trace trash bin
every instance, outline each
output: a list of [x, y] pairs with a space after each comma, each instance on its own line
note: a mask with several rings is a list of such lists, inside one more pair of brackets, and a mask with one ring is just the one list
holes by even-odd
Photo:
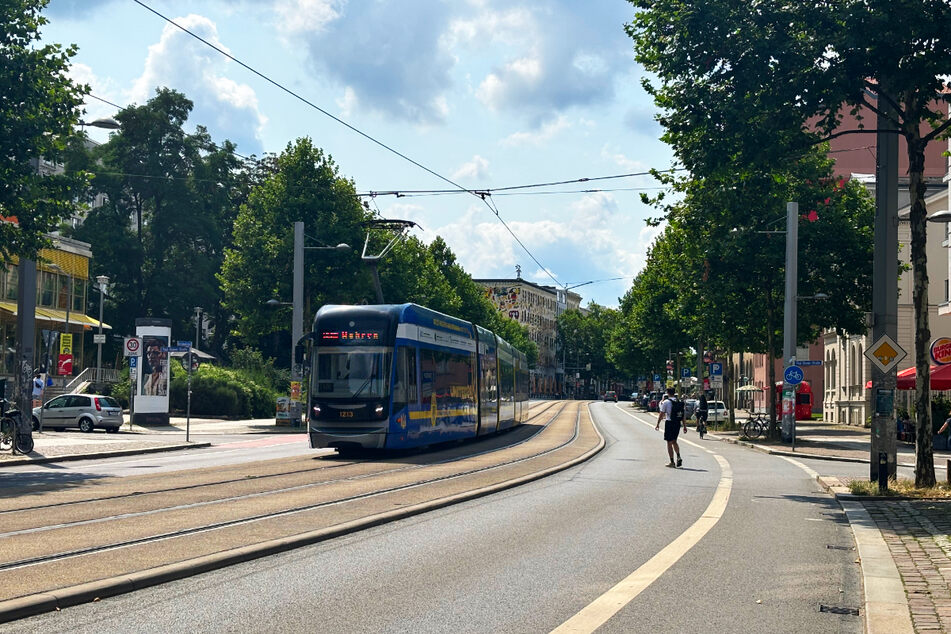
[[291, 398], [282, 396], [276, 399], [276, 412], [275, 421], [277, 425], [292, 425], [291, 406]]

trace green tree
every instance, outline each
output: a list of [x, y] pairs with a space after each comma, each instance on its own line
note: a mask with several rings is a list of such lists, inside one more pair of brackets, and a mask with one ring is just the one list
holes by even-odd
[[58, 44], [39, 45], [40, 29], [47, 21], [40, 13], [49, 0], [7, 0], [0, 4], [0, 92], [3, 96], [0, 111], [0, 216], [17, 222], [0, 222], [0, 261], [8, 265], [16, 255], [34, 260], [39, 249], [49, 245], [48, 234], [74, 212], [73, 200], [80, 193], [85, 181], [84, 174], [40, 174], [39, 159], [55, 164], [61, 160], [88, 86], [73, 84], [68, 77], [69, 61], [77, 52], [75, 45], [64, 49]]
[[[93, 174], [89, 197], [105, 193], [105, 204], [90, 211], [84, 223], [70, 234], [91, 244], [95, 255], [93, 275], [107, 274], [113, 282], [110, 300], [117, 332], [132, 332], [134, 318], [148, 316], [171, 318], [174, 332], [192, 333], [194, 306], [201, 306], [213, 324], [227, 324], [227, 316], [220, 310], [220, 288], [215, 277], [222, 263], [226, 246], [230, 245], [236, 205], [247, 193], [251, 176], [235, 156], [233, 143], [213, 144], [205, 128], [198, 126], [195, 134], [185, 134], [184, 127], [193, 103], [177, 91], [162, 88], [144, 105], [125, 108], [116, 117], [122, 127], [107, 143], [87, 151], [81, 137], [76, 141], [67, 166], [70, 171], [87, 171]], [[211, 348], [221, 351], [227, 328], [214, 328], [216, 339]]]
[[750, 3], [737, 0], [629, 0], [640, 10], [627, 29], [635, 41], [638, 59], [658, 80], [644, 83], [666, 113], [660, 118], [680, 160], [693, 172], [705, 175], [733, 168], [794, 160], [823, 134], [835, 134], [843, 104], [877, 114], [903, 137], [907, 146], [912, 241], [911, 258], [914, 271], [913, 298], [915, 313], [916, 409], [919, 413], [916, 458], [916, 485], [929, 487], [935, 483], [931, 438], [929, 341], [924, 162], [926, 145], [945, 135], [951, 122], [946, 111], [946, 65], [951, 52], [951, 4], [938, 0], [831, 0], [824, 2], [788, 2], [777, 0]]
[[[307, 138], [301, 138], [287, 146], [252, 190], [246, 203], [240, 206], [235, 220], [232, 246], [225, 249], [225, 256], [218, 278], [222, 290], [224, 308], [234, 316], [231, 326], [233, 334], [245, 344], [263, 350], [267, 356], [283, 358], [281, 351], [291, 346], [289, 309], [274, 310], [264, 304], [271, 299], [290, 301], [293, 295], [293, 224], [299, 221], [304, 223], [305, 246], [359, 245], [364, 236], [363, 226], [370, 213], [360, 204], [351, 181], [341, 176], [335, 162]], [[319, 306], [326, 303], [355, 304], [373, 298], [368, 272], [354, 249], [349, 252], [326, 250], [305, 251], [304, 276], [305, 320], [311, 319]]]

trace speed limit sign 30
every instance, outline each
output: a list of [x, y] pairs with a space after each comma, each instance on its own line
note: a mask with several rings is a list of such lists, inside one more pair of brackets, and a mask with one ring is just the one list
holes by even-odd
[[141, 339], [136, 337], [124, 337], [124, 356], [129, 357], [136, 357], [140, 356], [141, 343]]

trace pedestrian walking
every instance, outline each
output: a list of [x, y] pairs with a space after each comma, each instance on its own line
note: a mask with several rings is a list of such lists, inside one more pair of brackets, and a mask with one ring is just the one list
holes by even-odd
[[38, 371], [34, 373], [32, 391], [32, 407], [42, 407], [42, 397], [45, 385], [41, 373]]
[[708, 402], [705, 394], [701, 394], [699, 400], [698, 407], [697, 405], [696, 413], [698, 432], [701, 439], [703, 438], [706, 432], [706, 426], [708, 415]]
[[676, 396], [673, 388], [667, 388], [667, 398], [660, 404], [658, 418], [655, 430], [659, 429], [660, 423], [665, 422], [664, 438], [667, 443], [667, 449], [670, 461], [667, 467], [682, 467], [682, 461], [677, 440], [682, 427], [685, 434], [687, 429], [684, 413], [684, 402]]

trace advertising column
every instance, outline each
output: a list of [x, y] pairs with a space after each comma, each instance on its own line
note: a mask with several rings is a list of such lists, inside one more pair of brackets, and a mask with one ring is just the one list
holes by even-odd
[[138, 425], [165, 425], [169, 423], [169, 383], [170, 379], [169, 352], [171, 333], [171, 320], [165, 319], [143, 318], [135, 320], [136, 335], [141, 341], [141, 366], [138, 371], [134, 404], [133, 422]]

